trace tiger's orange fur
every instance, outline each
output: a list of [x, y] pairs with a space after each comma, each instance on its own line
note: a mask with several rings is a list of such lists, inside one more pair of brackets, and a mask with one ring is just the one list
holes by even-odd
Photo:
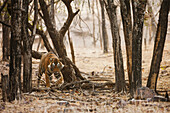
[[63, 65], [55, 54], [51, 52], [49, 52], [47, 53], [42, 55], [39, 65], [38, 76], [38, 88], [39, 86], [40, 80], [42, 76], [43, 73], [45, 73], [46, 86], [48, 87], [52, 86], [50, 84], [50, 77], [53, 73], [56, 74], [54, 73], [59, 73], [60, 77], [58, 79], [56, 83], [56, 85], [62, 85], [64, 82], [63, 76], [60, 70], [65, 66]]

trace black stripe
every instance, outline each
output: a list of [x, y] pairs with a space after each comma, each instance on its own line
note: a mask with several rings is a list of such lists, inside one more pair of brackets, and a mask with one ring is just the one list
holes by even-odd
[[53, 74], [48, 70], [47, 69], [47, 74], [49, 75]]

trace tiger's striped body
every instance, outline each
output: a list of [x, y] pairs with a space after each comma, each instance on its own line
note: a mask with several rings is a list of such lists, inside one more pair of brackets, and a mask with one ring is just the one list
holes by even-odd
[[53, 73], [56, 74], [57, 72], [60, 76], [61, 77], [57, 78], [58, 79], [56, 83], [56, 85], [62, 85], [64, 82], [63, 76], [60, 70], [65, 66], [60, 62], [60, 61], [56, 55], [51, 52], [45, 54], [43, 54], [40, 61], [38, 73], [38, 88], [39, 86], [40, 80], [42, 76], [43, 73], [45, 73], [46, 86], [49, 87], [50, 87], [50, 78]]

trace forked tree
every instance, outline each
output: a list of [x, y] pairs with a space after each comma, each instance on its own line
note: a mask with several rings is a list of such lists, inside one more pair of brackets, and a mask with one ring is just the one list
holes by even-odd
[[[132, 0], [132, 5], [133, 17], [131, 20], [131, 14], [130, 1], [128, 0], [120, 0], [121, 12], [122, 21], [126, 47], [127, 65], [128, 74], [129, 82], [130, 93], [132, 97], [134, 96], [134, 92], [135, 92], [137, 88], [142, 86], [142, 71], [141, 73], [142, 65], [142, 37], [143, 31], [144, 13], [146, 5], [146, 0]], [[132, 24], [132, 19], [133, 21], [133, 27]]]
[[79, 10], [78, 10], [75, 12], [74, 13], [72, 9], [71, 2], [74, 0], [62, 0], [66, 7], [68, 12], [68, 16], [65, 23], [64, 24], [61, 28], [60, 30], [56, 30], [56, 29], [52, 22], [49, 14], [48, 9], [47, 3], [43, 0], [39, 0], [39, 1], [43, 16], [42, 16], [46, 26], [49, 34], [54, 46], [54, 48], [56, 51], [58, 55], [62, 60], [62, 61], [65, 66], [62, 71], [64, 78], [65, 82], [67, 83], [72, 82], [78, 80], [82, 80], [84, 79], [81, 75], [79, 70], [75, 65], [67, 56], [66, 50], [65, 47], [63, 40], [65, 35], [71, 24], [74, 17], [78, 14]]

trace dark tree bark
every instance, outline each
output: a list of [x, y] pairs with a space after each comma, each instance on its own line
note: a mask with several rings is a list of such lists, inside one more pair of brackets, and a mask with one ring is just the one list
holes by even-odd
[[[5, 61], [9, 60], [9, 56], [10, 52], [9, 53], [10, 49], [10, 28], [4, 25], [2, 25], [3, 35], [3, 50], [2, 48], [3, 54], [3, 58], [1, 58]], [[4, 17], [4, 21], [6, 24], [10, 24], [10, 19], [6, 11]]]
[[9, 0], [4, 0], [3, 4], [0, 8], [0, 14], [1, 12], [5, 7], [8, 1]]
[[104, 4], [103, 0], [98, 0], [100, 1], [101, 9], [102, 25], [102, 30], [103, 44], [103, 48], [104, 46], [103, 51], [104, 53], [108, 53], [108, 37], [106, 27], [105, 17], [104, 8]]
[[130, 1], [128, 0], [120, 0], [121, 11], [121, 15], [123, 24], [124, 35], [126, 47], [127, 64], [128, 75], [129, 81], [130, 91], [131, 93], [132, 87], [131, 89], [132, 83], [132, 23], [131, 14], [130, 5]]
[[28, 4], [29, 4], [28, 0], [23, 0], [22, 5], [22, 9], [23, 7], [24, 11], [22, 11], [22, 32], [23, 48], [23, 91], [24, 93], [29, 92], [31, 92], [32, 88], [32, 50], [31, 37], [28, 36]]
[[74, 13], [73, 14], [72, 8], [70, 4], [71, 4], [72, 0], [62, 0], [65, 5], [66, 6], [68, 11], [68, 15], [67, 19], [62, 28], [58, 31], [57, 31], [55, 27], [50, 20], [51, 20], [47, 9], [47, 5], [44, 0], [39, 0], [41, 8], [43, 14], [43, 18], [45, 22], [45, 24], [49, 33], [50, 37], [52, 40], [54, 47], [57, 52], [59, 57], [62, 58], [62, 61], [65, 66], [62, 71], [64, 77], [64, 81], [66, 82], [70, 82], [81, 79], [84, 79], [81, 75], [79, 70], [71, 61], [67, 56], [65, 46], [63, 42], [63, 39], [66, 32], [71, 24], [73, 19], [77, 14], [79, 11], [79, 10]]
[[52, 21], [52, 23], [56, 28], [55, 19], [55, 13], [54, 4], [54, 0], [50, 0], [50, 17]]
[[107, 0], [107, 5], [105, 2], [107, 12], [110, 20], [111, 29], [112, 37], [113, 50], [114, 56], [114, 61], [115, 71], [116, 87], [116, 91], [119, 92], [124, 91], [125, 89], [125, 78], [124, 73], [123, 60], [121, 46], [121, 41], [119, 33], [119, 30], [117, 22], [116, 7], [114, 4], [114, 1], [110, 0]]
[[137, 88], [142, 86], [142, 71], [141, 73], [142, 65], [142, 38], [143, 30], [144, 14], [146, 5], [146, 1], [148, 0], [140, 0], [136, 1], [133, 1], [133, 8], [134, 24], [133, 28], [132, 45], [132, 80], [133, 84], [132, 87], [133, 89], [131, 93], [131, 96], [133, 96], [134, 90], [135, 92]]
[[39, 52], [32, 50], [32, 57], [36, 59], [41, 59], [41, 58], [44, 53], [45, 52]]
[[147, 87], [148, 87], [155, 90], [156, 92], [157, 81], [160, 68], [160, 64], [162, 60], [163, 51], [166, 38], [168, 22], [168, 16], [170, 3], [169, 0], [163, 0], [159, 14], [159, 19], [158, 24], [157, 31], [155, 39], [154, 49], [153, 54], [150, 70], [150, 71], [147, 83]]
[[9, 85], [8, 74], [3, 75], [1, 72], [1, 76], [2, 90], [2, 100], [5, 102], [9, 101], [8, 100], [8, 88], [9, 90], [8, 85]]
[[14, 98], [21, 98], [21, 55], [22, 57], [21, 52], [21, 1], [19, 0], [12, 0], [12, 5], [11, 22], [11, 33], [10, 50], [10, 61], [9, 78], [9, 101], [12, 101], [16, 99]]

